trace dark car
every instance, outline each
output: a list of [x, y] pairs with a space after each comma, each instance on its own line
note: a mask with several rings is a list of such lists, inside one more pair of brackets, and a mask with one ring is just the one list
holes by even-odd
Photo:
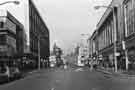
[[8, 67], [6, 66], [0, 66], [0, 83], [8, 82], [9, 81], [10, 73], [9, 74], [10, 71]]
[[18, 79], [22, 77], [22, 73], [20, 71], [17, 67], [10, 67], [10, 78], [9, 76], [10, 80], [13, 80]]

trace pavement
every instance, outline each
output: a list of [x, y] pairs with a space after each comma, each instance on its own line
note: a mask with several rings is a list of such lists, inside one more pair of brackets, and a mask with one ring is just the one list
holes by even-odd
[[96, 70], [105, 74], [111, 75], [115, 77], [121, 78], [125, 78], [129, 79], [132, 78], [130, 79], [135, 79], [135, 75], [131, 75], [127, 73], [119, 71], [117, 72], [115, 72], [112, 70], [101, 68], [97, 68]]

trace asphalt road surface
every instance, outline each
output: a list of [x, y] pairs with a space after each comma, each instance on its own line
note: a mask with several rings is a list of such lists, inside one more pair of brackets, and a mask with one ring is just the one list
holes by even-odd
[[58, 69], [41, 70], [40, 72], [36, 72], [29, 76], [23, 79], [10, 83], [4, 85], [0, 85], [0, 90], [135, 90], [135, 80], [133, 79], [121, 79], [110, 76], [94, 70], [92, 71], [89, 70], [89, 68], [80, 68], [82, 67], [71, 68], [67, 67], [69, 68], [65, 70], [64, 69], [56, 68]]

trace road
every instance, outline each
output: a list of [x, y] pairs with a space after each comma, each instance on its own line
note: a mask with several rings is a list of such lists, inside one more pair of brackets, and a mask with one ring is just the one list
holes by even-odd
[[100, 72], [94, 71], [96, 70], [91, 71], [87, 68], [83, 68], [77, 67], [79, 68], [68, 68], [67, 70], [59, 69], [60, 68], [54, 69], [42, 70], [38, 72], [36, 72], [29, 76], [25, 78], [8, 84], [2, 85], [0, 85], [0, 90], [135, 90], [135, 80], [131, 79], [121, 79], [117, 78], [104, 74]]

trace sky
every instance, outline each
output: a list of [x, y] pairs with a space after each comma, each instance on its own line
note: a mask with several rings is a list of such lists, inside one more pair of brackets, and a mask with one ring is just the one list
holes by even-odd
[[[101, 17], [105, 10], [106, 9], [94, 10], [94, 6], [99, 5], [107, 5], [109, 4], [111, 0], [33, 0], [40, 13], [46, 24], [50, 32], [50, 37], [51, 49], [55, 41], [58, 45], [60, 47], [66, 52], [70, 52], [74, 48], [77, 43], [80, 43], [81, 39], [85, 36], [80, 35], [83, 34], [87, 34], [87, 37], [89, 37], [96, 28], [96, 25], [99, 21]], [[25, 25], [25, 18], [26, 14], [25, 1], [27, 0], [17, 0], [21, 2], [20, 5], [6, 4], [2, 6], [0, 6], [0, 9], [5, 9], [11, 12], [21, 23]], [[8, 0], [0, 0], [0, 3], [7, 1], [10, 1]], [[9, 0], [11, 1], [13, 0]]]

